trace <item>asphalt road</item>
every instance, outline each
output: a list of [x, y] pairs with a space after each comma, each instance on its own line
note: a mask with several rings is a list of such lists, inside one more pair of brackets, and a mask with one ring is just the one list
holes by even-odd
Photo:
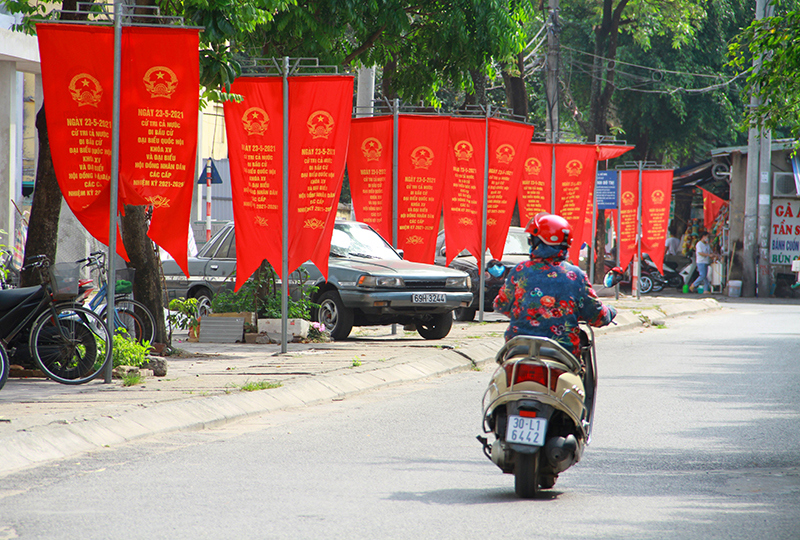
[[800, 518], [800, 305], [729, 304], [720, 312], [670, 320], [667, 327], [606, 334], [597, 343], [601, 378], [594, 438], [581, 463], [561, 475], [554, 489], [535, 500], [519, 500], [514, 494], [512, 476], [504, 475], [482, 455], [479, 443], [481, 396], [491, 373], [468, 372], [384, 390], [325, 405], [271, 414], [209, 430], [157, 437], [8, 475], [0, 488], [0, 538], [134, 538], [469, 539], [473, 538], [646, 539], [798, 539]]

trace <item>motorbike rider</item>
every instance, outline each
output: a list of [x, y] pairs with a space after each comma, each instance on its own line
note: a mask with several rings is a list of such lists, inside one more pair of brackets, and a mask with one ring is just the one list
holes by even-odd
[[578, 322], [583, 321], [592, 326], [599, 327], [610, 324], [616, 315], [616, 308], [605, 305], [599, 300], [586, 275], [580, 268], [566, 261], [568, 249], [572, 242], [572, 228], [566, 219], [558, 215], [542, 212], [531, 219], [525, 229], [528, 234], [531, 247], [530, 259], [517, 265], [510, 273], [494, 301], [494, 309], [510, 317], [510, 322], [505, 334], [506, 341], [517, 335], [530, 335], [553, 339], [580, 359], [581, 333]]

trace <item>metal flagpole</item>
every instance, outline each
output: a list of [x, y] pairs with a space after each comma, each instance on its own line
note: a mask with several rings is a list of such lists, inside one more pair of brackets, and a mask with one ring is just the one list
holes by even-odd
[[288, 344], [288, 296], [289, 292], [288, 259], [288, 208], [289, 204], [288, 197], [289, 138], [288, 134], [289, 128], [289, 92], [288, 83], [289, 57], [284, 57], [282, 74], [283, 88], [283, 157], [282, 212], [282, 258], [281, 267], [283, 279], [281, 281], [281, 310], [282, 314], [281, 329], [281, 353], [287, 353]]
[[[393, 138], [392, 147], [393, 151], [392, 170], [392, 245], [397, 250], [399, 237], [398, 230], [398, 215], [399, 193], [399, 159], [398, 155], [399, 151], [399, 98], [395, 98], [393, 102]], [[393, 323], [391, 327], [391, 335], [397, 335], [397, 324]]]
[[484, 322], [484, 317], [486, 258], [486, 248], [487, 222], [489, 162], [489, 126], [488, 121], [491, 115], [491, 104], [487, 104], [485, 119], [484, 169], [483, 197], [481, 231], [481, 253], [479, 273], [479, 322]]
[[634, 278], [632, 281], [632, 288], [635, 288], [635, 297], [640, 300], [639, 281], [641, 274], [641, 262], [642, 254], [641, 250], [642, 232], [642, 172], [645, 162], [640, 160], [638, 163], [638, 197], [637, 220], [637, 259], [634, 266]]
[[[113, 337], [115, 333], [115, 319], [113, 315], [115, 311], [115, 265], [118, 201], [119, 148], [120, 118], [121, 58], [122, 6], [122, 0], [114, 0], [114, 49], [112, 127], [112, 144], [109, 213], [110, 213], [109, 240], [107, 299], [107, 312], [106, 324], [110, 338], [109, 347], [113, 350]], [[104, 383], [112, 383], [113, 362], [109, 361], [104, 370]]]

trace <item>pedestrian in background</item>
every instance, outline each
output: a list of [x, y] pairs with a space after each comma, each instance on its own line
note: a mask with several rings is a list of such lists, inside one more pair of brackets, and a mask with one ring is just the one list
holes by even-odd
[[691, 284], [689, 288], [691, 292], [695, 292], [700, 284], [703, 288], [703, 292], [710, 293], [710, 284], [708, 278], [708, 269], [714, 257], [709, 242], [709, 233], [705, 231], [700, 234], [700, 241], [696, 244], [695, 249], [696, 264], [699, 275], [697, 279]]

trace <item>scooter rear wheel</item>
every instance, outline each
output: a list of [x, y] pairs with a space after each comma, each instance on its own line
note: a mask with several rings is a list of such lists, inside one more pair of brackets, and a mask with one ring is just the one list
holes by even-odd
[[532, 498], [536, 496], [539, 490], [540, 476], [539, 466], [540, 456], [538, 452], [535, 454], [530, 454], [516, 453], [514, 474], [515, 476], [515, 491], [518, 496], [522, 498]]

